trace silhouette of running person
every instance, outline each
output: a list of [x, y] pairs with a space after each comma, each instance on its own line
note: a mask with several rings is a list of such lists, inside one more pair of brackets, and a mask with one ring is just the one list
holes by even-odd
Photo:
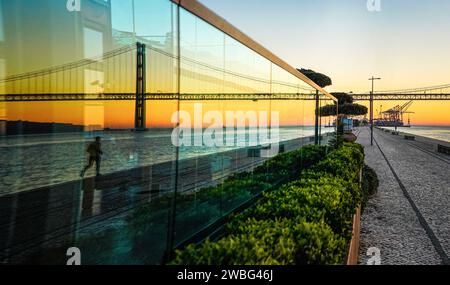
[[101, 138], [97, 136], [94, 142], [90, 143], [86, 150], [89, 155], [88, 163], [82, 171], [81, 172], [79, 176], [84, 177], [86, 171], [92, 167], [95, 161], [96, 167], [96, 176], [100, 176], [100, 170], [101, 156], [103, 153], [101, 149]]

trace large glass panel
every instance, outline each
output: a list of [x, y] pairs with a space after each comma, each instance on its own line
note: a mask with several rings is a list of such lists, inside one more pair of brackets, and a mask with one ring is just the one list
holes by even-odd
[[270, 61], [264, 58], [250, 49], [229, 36], [225, 36], [225, 60], [224, 89], [224, 93], [245, 94], [263, 93], [267, 94], [270, 93], [270, 79], [271, 65]]
[[217, 94], [223, 91], [224, 67], [224, 53], [225, 49], [224, 44], [224, 34], [188, 12], [181, 10], [180, 18], [181, 24], [181, 35], [180, 39], [181, 57], [181, 88], [180, 92], [183, 94]]
[[[218, 137], [216, 141], [213, 136], [217, 136], [218, 126], [222, 129], [223, 123], [221, 119], [222, 112], [220, 103], [212, 101], [192, 101], [190, 102], [182, 102], [179, 107], [180, 115], [180, 130], [182, 137], [179, 138], [179, 161], [178, 194], [176, 202], [176, 210], [174, 236], [175, 245], [179, 244], [219, 219], [221, 215], [222, 190], [218, 189], [209, 190], [217, 184], [222, 174], [220, 148], [221, 142], [217, 143]], [[180, 93], [185, 96], [200, 95], [211, 97], [223, 93], [225, 60], [224, 34], [188, 12], [181, 9], [180, 16], [180, 77]], [[205, 127], [211, 124], [217, 125], [212, 134], [205, 140]], [[213, 113], [210, 118], [205, 119], [204, 114]]]
[[328, 97], [320, 93], [320, 105], [319, 114], [320, 118], [319, 125], [319, 143], [322, 145], [326, 145], [331, 143], [336, 136], [337, 127], [336, 125], [337, 113], [329, 116], [320, 113], [320, 110], [329, 106], [333, 109], [335, 104], [335, 102]]
[[[251, 150], [260, 148], [260, 120], [265, 120], [263, 127], [267, 128], [267, 118], [270, 108], [269, 102], [235, 101], [235, 96], [270, 93], [270, 83], [271, 63], [240, 43], [188, 12], [182, 10], [180, 17], [181, 29], [180, 47], [181, 51], [181, 95], [204, 95], [206, 99], [215, 99], [216, 101], [200, 101], [180, 104], [180, 111], [188, 118], [192, 118], [188, 124], [183, 124], [184, 129], [189, 129], [191, 140], [180, 148], [180, 181], [176, 215], [175, 242], [181, 243], [196, 233], [212, 225], [227, 214], [249, 200], [264, 188], [253, 185], [238, 185], [227, 177], [240, 172], [249, 171], [248, 178], [252, 175], [251, 171], [266, 159], [251, 154]], [[190, 157], [196, 157], [193, 161]]]
[[3, 5], [1, 1], [0, 2], [0, 42], [4, 41], [4, 30], [3, 13]]
[[[81, 250], [84, 264], [162, 264], [176, 247], [197, 238], [203, 238], [231, 213], [249, 206], [258, 194], [289, 181], [290, 175], [281, 175], [264, 162], [281, 153], [293, 151], [314, 141], [315, 90], [298, 78], [245, 45], [168, 0], [84, 0], [79, 7], [76, 2], [56, 1], [0, 0], [0, 157], [2, 164], [0, 171], [0, 262], [65, 264], [67, 248], [76, 246]], [[324, 135], [333, 129], [320, 123], [320, 133]], [[334, 103], [321, 94], [320, 106]]]
[[[0, 89], [2, 100], [0, 107], [0, 158], [2, 165], [0, 172], [0, 262], [65, 264], [67, 248], [75, 246], [82, 250], [83, 264], [146, 263], [160, 263], [167, 248], [168, 219], [174, 186], [176, 149], [171, 143], [172, 115], [177, 109], [177, 101], [148, 101], [146, 110], [146, 132], [133, 132], [135, 124], [135, 102], [138, 52], [136, 41], [146, 45], [146, 89], [144, 93], [177, 94], [177, 6], [167, 0], [144, 1], [140, 0], [83, 0], [81, 6], [64, 1], [49, 0], [41, 1], [1, 1], [0, 3]], [[14, 102], [3, 102], [4, 95], [21, 100]], [[80, 178], [81, 171], [88, 163], [93, 165]], [[97, 136], [101, 138], [101, 144], [92, 144]]]

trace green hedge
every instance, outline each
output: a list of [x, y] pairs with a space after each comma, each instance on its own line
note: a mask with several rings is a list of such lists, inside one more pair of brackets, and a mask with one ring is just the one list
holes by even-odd
[[240, 219], [253, 217], [259, 219], [290, 218], [303, 217], [308, 222], [325, 221], [336, 233], [348, 236], [352, 224], [347, 223], [352, 217], [359, 202], [359, 195], [355, 195], [357, 188], [354, 184], [349, 184], [342, 179], [330, 176], [324, 172], [321, 178], [309, 178], [305, 177], [300, 180], [281, 187], [279, 190], [267, 193], [259, 203], [241, 215]]
[[[363, 164], [364, 156], [363, 148], [359, 145], [346, 143], [340, 148], [332, 152], [319, 162], [307, 169], [298, 168], [297, 175], [297, 180], [283, 186], [276, 190], [264, 193], [262, 198], [254, 206], [242, 213], [235, 216], [226, 228], [226, 236], [215, 242], [209, 240], [198, 245], [191, 245], [177, 253], [176, 257], [171, 264], [196, 265], [281, 265], [304, 264], [343, 264], [346, 256], [348, 243], [351, 238], [353, 216], [361, 201], [360, 170]], [[289, 158], [279, 158], [274, 161], [284, 160], [289, 162]], [[280, 165], [295, 165], [294, 161]], [[270, 165], [277, 164], [272, 161]]]
[[217, 186], [216, 188], [226, 187], [227, 184], [236, 180], [251, 179], [255, 181], [262, 181], [273, 184], [276, 184], [280, 182], [292, 181], [298, 178], [298, 171], [304, 169], [308, 168], [324, 158], [330, 151], [329, 147], [325, 146], [308, 145], [298, 150], [280, 154], [266, 161], [260, 166], [256, 167], [252, 172], [243, 172], [232, 175], [226, 179], [224, 183]]
[[285, 219], [261, 220], [251, 219], [239, 224], [234, 234], [225, 237], [216, 242], [206, 241], [199, 246], [189, 245], [184, 251], [178, 251], [177, 257], [171, 264], [185, 265], [189, 264], [202, 265], [272, 265], [305, 264], [341, 263], [341, 253], [345, 251], [346, 240], [336, 235], [324, 222], [312, 223], [299, 219]]
[[379, 183], [378, 177], [376, 173], [373, 169], [366, 165], [364, 165], [362, 173], [362, 195], [363, 193], [362, 209], [364, 210], [366, 206], [370, 196], [371, 196], [377, 193], [378, 189]]
[[[188, 211], [195, 204], [213, 204], [214, 201], [219, 201], [232, 205], [236, 204], [236, 208], [242, 204], [242, 201], [249, 200], [262, 192], [297, 179], [299, 170], [308, 168], [324, 158], [330, 150], [328, 147], [310, 145], [291, 152], [281, 154], [273, 158], [268, 160], [251, 172], [244, 172], [238, 173], [227, 178], [224, 182], [212, 187], [203, 188], [195, 192], [191, 191], [177, 196], [177, 211], [182, 212], [184, 208]], [[146, 204], [135, 209], [132, 216], [129, 221], [132, 228], [138, 232], [143, 232], [148, 228], [152, 227], [154, 218], [156, 212], [170, 207], [173, 196], [169, 195], [161, 198], [154, 202]], [[221, 210], [210, 207], [211, 213], [216, 212]]]

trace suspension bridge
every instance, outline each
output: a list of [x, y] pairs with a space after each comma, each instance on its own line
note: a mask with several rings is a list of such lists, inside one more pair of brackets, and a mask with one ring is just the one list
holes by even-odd
[[[250, 100], [254, 101], [265, 100], [317, 100], [317, 95], [314, 89], [290, 83], [250, 76], [195, 60], [190, 57], [180, 57], [163, 49], [141, 43], [134, 45], [127, 45], [105, 53], [98, 57], [86, 59], [71, 63], [26, 73], [9, 76], [0, 79], [0, 102], [70, 101], [136, 101], [136, 113], [135, 124], [136, 128], [145, 128], [145, 101], [150, 100], [197, 100], [201, 101], [216, 100]], [[355, 101], [368, 101], [372, 100], [393, 101], [418, 101], [450, 100], [450, 84], [437, 86], [409, 89], [384, 91], [373, 93], [365, 93], [351, 94]], [[199, 87], [205, 92], [178, 92], [179, 88], [176, 83], [179, 75], [175, 70], [176, 66], [180, 66], [180, 71], [186, 79], [195, 83], [201, 73], [202, 81], [207, 81], [211, 87]], [[270, 86], [271, 92], [257, 92]], [[169, 78], [164, 74], [171, 70]], [[278, 90], [289, 90], [284, 92]], [[149, 61], [153, 61], [150, 66]]]
[[[140, 98], [146, 100], [315, 100], [315, 93], [313, 89], [304, 89], [297, 92], [274, 92], [270, 93], [252, 92], [220, 92], [184, 93], [157, 90], [153, 91], [146, 87], [146, 54], [153, 53], [171, 59], [176, 65], [177, 56], [163, 50], [138, 43], [134, 45], [125, 46], [106, 53], [96, 58], [85, 59], [72, 63], [31, 72], [0, 78], [0, 102], [58, 101], [115, 101], [136, 100], [136, 94], [141, 95]], [[373, 93], [373, 100], [385, 101], [450, 100], [450, 84], [410, 89], [380, 91]], [[284, 82], [278, 82], [237, 73], [193, 60], [187, 57], [182, 59], [185, 64], [194, 64], [198, 67], [219, 73], [223, 72], [237, 78], [264, 84], [275, 84], [298, 88], [298, 86]], [[370, 101], [370, 92], [351, 94], [355, 101]], [[237, 83], [234, 89], [250, 89]], [[173, 85], [171, 89], [176, 89]]]
[[[450, 100], [450, 84], [435, 86], [410, 89], [393, 90], [373, 92], [373, 100], [382, 101], [427, 101], [446, 100]], [[351, 94], [355, 101], [369, 101], [371, 93], [361, 93], [359, 94]]]

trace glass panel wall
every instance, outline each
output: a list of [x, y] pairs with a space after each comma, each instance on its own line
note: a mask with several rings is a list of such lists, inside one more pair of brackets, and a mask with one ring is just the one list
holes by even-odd
[[320, 111], [323, 107], [331, 105], [334, 106], [335, 102], [328, 97], [320, 93], [320, 100], [319, 107], [320, 105], [319, 114], [319, 145], [327, 145], [331, 143], [334, 137], [336, 139], [337, 127], [337, 115], [329, 116], [324, 116], [324, 114], [320, 114]]
[[[203, 238], [218, 228], [229, 214], [249, 206], [257, 195], [285, 181], [285, 177], [278, 177], [263, 163], [278, 154], [295, 150], [314, 141], [315, 89], [245, 45], [168, 0], [85, 0], [80, 7], [76, 1], [16, 1], [0, 0], [0, 156], [3, 166], [0, 171], [0, 262], [66, 264], [68, 247], [78, 247], [83, 255], [82, 264], [161, 264], [168, 260], [175, 248], [193, 240]], [[320, 95], [320, 105], [332, 104], [328, 97]], [[144, 128], [135, 129], [137, 120], [144, 122]], [[331, 130], [321, 124], [320, 133], [324, 134]]]

